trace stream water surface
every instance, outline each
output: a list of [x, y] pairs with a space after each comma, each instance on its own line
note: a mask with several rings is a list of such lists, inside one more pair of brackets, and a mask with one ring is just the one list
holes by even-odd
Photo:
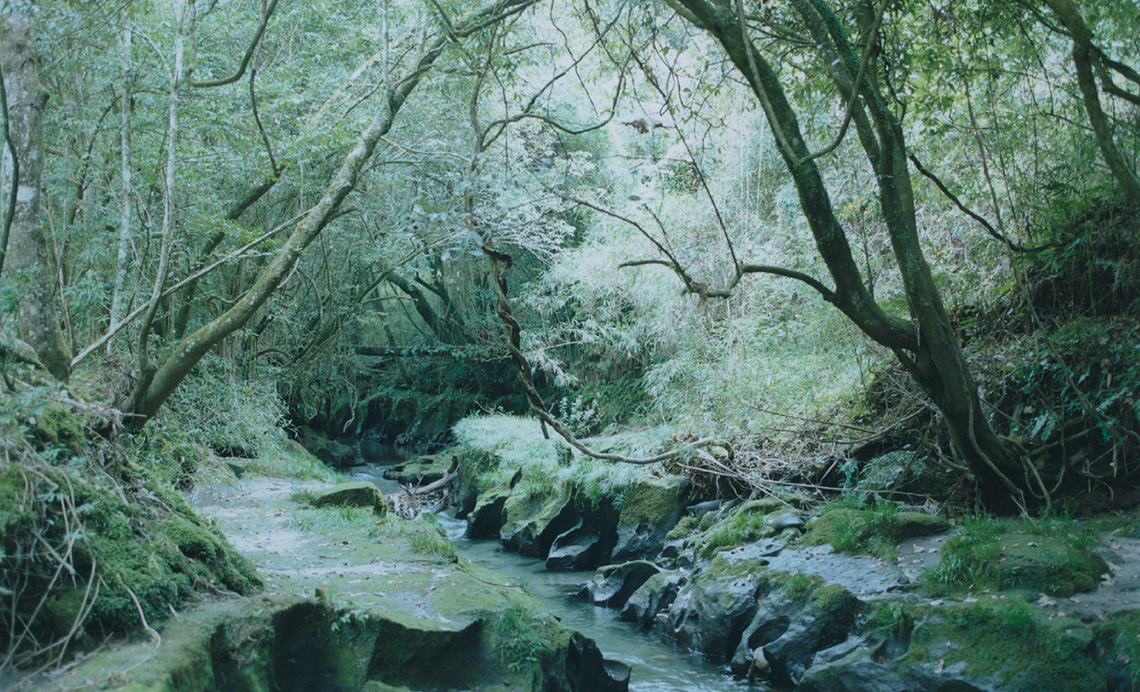
[[[467, 522], [440, 515], [440, 521], [463, 556], [480, 565], [521, 583], [569, 628], [595, 640], [606, 658], [621, 661], [631, 667], [630, 689], [634, 692], [766, 692], [772, 689], [765, 686], [737, 681], [699, 655], [688, 652], [651, 634], [644, 633], [631, 623], [618, 620], [618, 611], [595, 606], [591, 603], [567, 598], [581, 583], [593, 578], [593, 572], [554, 572], [546, 570], [543, 561], [504, 551], [495, 540], [472, 540], [465, 537]], [[405, 460], [386, 455], [392, 451], [384, 447], [361, 449], [363, 465], [352, 470], [354, 479], [374, 481], [384, 493], [399, 491], [399, 485], [382, 477], [384, 467]]]

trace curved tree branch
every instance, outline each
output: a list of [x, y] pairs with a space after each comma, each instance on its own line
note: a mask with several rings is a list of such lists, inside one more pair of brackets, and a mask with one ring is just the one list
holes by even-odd
[[270, 0], [262, 19], [253, 39], [247, 49], [236, 72], [228, 77], [200, 82], [188, 78], [189, 85], [198, 88], [208, 88], [226, 85], [238, 81], [245, 73], [256, 50], [262, 39], [268, 23], [277, 5], [278, 0]]

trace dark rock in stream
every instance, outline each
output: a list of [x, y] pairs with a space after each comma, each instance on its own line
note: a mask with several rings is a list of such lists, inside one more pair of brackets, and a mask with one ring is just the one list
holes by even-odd
[[685, 478], [676, 476], [643, 480], [625, 489], [622, 495], [616, 523], [616, 541], [609, 559], [613, 564], [649, 558], [659, 553], [665, 545], [667, 535], [677, 524], [682, 514], [682, 508], [689, 491], [689, 481]]
[[624, 606], [631, 595], [653, 576], [661, 572], [660, 568], [652, 562], [638, 560], [600, 568], [595, 579], [583, 585], [584, 597], [596, 605], [617, 608]]
[[580, 517], [571, 529], [558, 536], [552, 544], [546, 560], [546, 569], [558, 571], [573, 571], [593, 568], [608, 557], [610, 551], [604, 539], [602, 528], [597, 518], [592, 516]]
[[597, 645], [593, 640], [576, 632], [571, 635], [566, 660], [566, 676], [573, 692], [626, 692], [629, 686], [630, 670], [628, 666], [619, 662], [604, 659]]
[[630, 596], [620, 614], [620, 619], [637, 623], [644, 628], [650, 628], [654, 623], [657, 615], [669, 608], [681, 587], [687, 580], [687, 576], [678, 572], [660, 572], [651, 577]]
[[499, 531], [499, 538], [504, 548], [525, 556], [541, 558], [547, 555], [557, 537], [574, 527], [580, 517], [569, 494], [560, 494], [554, 497], [533, 496], [516, 493], [508, 497], [502, 508], [502, 522]]

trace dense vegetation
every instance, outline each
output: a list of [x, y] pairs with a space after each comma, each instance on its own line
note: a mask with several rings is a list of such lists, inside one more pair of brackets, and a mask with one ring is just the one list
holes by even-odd
[[[43, 437], [37, 412], [48, 403], [81, 420], [92, 440], [120, 437], [108, 474], [118, 482], [142, 474], [146, 458], [175, 486], [188, 458], [256, 455], [286, 448], [277, 425], [440, 444], [456, 421], [478, 411], [530, 412], [573, 443], [604, 429], [653, 428], [669, 461], [704, 482], [746, 489], [770, 483], [872, 487], [1035, 512], [1061, 503], [1134, 500], [1140, 420], [1140, 9], [1129, 3], [997, 0], [795, 0], [778, 4], [721, 0], [487, 0], [395, 0], [331, 2], [193, 0], [105, 3], [3, 0], [1, 29], [5, 144], [0, 247], [0, 350], [4, 379], [2, 483], [16, 483], [16, 465], [41, 474], [45, 498], [59, 491], [58, 466], [86, 467], [96, 455], [85, 442]], [[172, 589], [188, 590], [196, 570], [171, 549]], [[119, 610], [157, 611], [174, 598], [138, 595]], [[163, 520], [190, 520], [171, 502], [142, 504]], [[229, 590], [249, 588], [239, 566]]]

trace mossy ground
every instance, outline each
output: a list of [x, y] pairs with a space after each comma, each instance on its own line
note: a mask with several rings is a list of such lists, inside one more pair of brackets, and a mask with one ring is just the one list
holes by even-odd
[[982, 599], [974, 603], [952, 604], [937, 608], [928, 608], [912, 632], [908, 651], [896, 665], [904, 671], [911, 665], [928, 666], [935, 662], [948, 669], [960, 668], [966, 678], [994, 680], [1009, 689], [1079, 692], [1105, 688], [1103, 671], [1092, 646], [1093, 636], [1091, 630], [1078, 621], [1067, 618], [1053, 618], [1022, 600], [1010, 599]]
[[981, 518], [964, 521], [960, 531], [943, 546], [939, 564], [925, 574], [925, 589], [930, 592], [1001, 590], [1023, 590], [1032, 594], [1042, 593], [1064, 597], [1093, 590], [1110, 571], [1109, 566], [1096, 551], [1097, 541], [1089, 529], [1082, 529], [1072, 520], [1045, 519], [1040, 521], [1000, 520]]
[[0, 438], [4, 453], [0, 471], [0, 586], [16, 605], [0, 612], [0, 650], [16, 649], [13, 661], [28, 664], [36, 660], [65, 657], [68, 645], [93, 643], [137, 630], [144, 620], [156, 624], [197, 595], [225, 592], [249, 594], [261, 584], [251, 564], [231, 547], [219, 532], [201, 521], [174, 487], [186, 464], [185, 456], [172, 453], [174, 446], [160, 446], [136, 439], [125, 445], [108, 441], [95, 431], [107, 427], [108, 409], [77, 401], [51, 386], [0, 394]]

